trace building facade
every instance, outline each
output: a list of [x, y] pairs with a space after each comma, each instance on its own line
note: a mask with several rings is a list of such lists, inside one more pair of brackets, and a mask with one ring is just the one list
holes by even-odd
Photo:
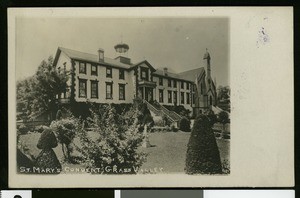
[[168, 71], [168, 68], [156, 69], [146, 60], [133, 64], [130, 58], [124, 56], [124, 52], [114, 59], [108, 58], [104, 56], [104, 50], [99, 49], [97, 54], [90, 54], [60, 47], [58, 47], [54, 61], [54, 64], [57, 68], [66, 72], [70, 77], [65, 92], [61, 94], [58, 98], [62, 103], [69, 103], [70, 101], [79, 102], [112, 103], [118, 104], [125, 103], [132, 103], [134, 98], [140, 98], [149, 102], [155, 101], [162, 105], [181, 105], [192, 112], [207, 108], [212, 105], [216, 105], [216, 91], [214, 83], [211, 79], [210, 72], [210, 57], [207, 51], [208, 58], [204, 57], [207, 62], [207, 76], [204, 67], [199, 68], [180, 73], [173, 73]]

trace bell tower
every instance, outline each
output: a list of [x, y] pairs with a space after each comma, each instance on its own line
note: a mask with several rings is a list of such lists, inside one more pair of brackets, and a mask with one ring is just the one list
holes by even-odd
[[203, 60], [207, 60], [205, 62], [206, 65], [207, 79], [211, 81], [211, 69], [210, 62], [211, 58], [207, 48], [206, 49], [206, 53], [204, 55]]

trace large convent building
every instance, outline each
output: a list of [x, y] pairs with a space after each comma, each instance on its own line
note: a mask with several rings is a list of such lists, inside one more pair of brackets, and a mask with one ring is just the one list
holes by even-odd
[[210, 56], [207, 51], [203, 58], [206, 64], [204, 67], [200, 67], [202, 56], [199, 60], [199, 68], [179, 73], [170, 72], [168, 68], [158, 69], [146, 60], [141, 61], [137, 63], [132, 63], [130, 59], [124, 54], [130, 47], [126, 44], [119, 44], [114, 47], [119, 54], [116, 58], [106, 58], [104, 49], [98, 49], [97, 53], [91, 54], [70, 49], [58, 47], [54, 61], [54, 66], [67, 72], [70, 76], [66, 90], [57, 98], [63, 103], [73, 102], [78, 103], [88, 101], [98, 103], [113, 103], [117, 104], [124, 103], [132, 103], [134, 99], [138, 97], [150, 103], [155, 101], [162, 105], [180, 105], [194, 113], [201, 111], [210, 107], [216, 104], [216, 88], [211, 76], [210, 60]]

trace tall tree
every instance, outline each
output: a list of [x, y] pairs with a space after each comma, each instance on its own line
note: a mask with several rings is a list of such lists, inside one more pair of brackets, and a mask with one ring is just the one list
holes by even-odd
[[51, 55], [46, 62], [44, 59], [39, 66], [34, 76], [27, 80], [29, 82], [19, 82], [19, 90], [24, 90], [17, 93], [17, 97], [20, 101], [19, 105], [26, 104], [25, 108], [28, 110], [27, 114], [29, 118], [34, 118], [48, 111], [53, 119], [59, 104], [57, 103], [56, 96], [64, 91], [66, 87], [66, 83], [68, 79], [66, 72], [56, 68], [53, 64], [53, 58]]

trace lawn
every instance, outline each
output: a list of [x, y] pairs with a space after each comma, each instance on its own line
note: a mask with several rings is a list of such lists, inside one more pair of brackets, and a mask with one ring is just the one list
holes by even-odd
[[[158, 169], [162, 168], [163, 173], [180, 172], [184, 172], [185, 162], [185, 157], [187, 148], [187, 144], [191, 133], [189, 132], [157, 132], [155, 133], [150, 133], [149, 136], [151, 147], [147, 148], [140, 148], [141, 151], [148, 153], [147, 161], [142, 165], [141, 169], [145, 170], [154, 169], [154, 168]], [[39, 154], [40, 150], [36, 146], [41, 133], [30, 133], [28, 134], [20, 136], [20, 142], [28, 149], [29, 153], [35, 157]], [[229, 160], [230, 140], [217, 139], [217, 143], [219, 147], [220, 152], [221, 160]], [[63, 166], [78, 167], [84, 167], [78, 164], [76, 165], [65, 163], [60, 143], [54, 150], [58, 158], [61, 162]], [[74, 142], [77, 145], [79, 145], [79, 139], [75, 137]], [[73, 155], [80, 155], [78, 151], [75, 150]]]
[[[163, 172], [182, 172], [184, 171], [187, 146], [191, 132], [161, 132], [159, 133], [151, 133], [149, 136], [150, 143], [153, 147], [146, 148], [142, 148], [143, 151], [149, 154], [147, 158], [147, 162], [143, 164], [142, 169], [146, 169], [163, 168]], [[217, 139], [217, 143], [220, 151], [221, 161], [225, 160], [229, 160], [230, 140]]]

